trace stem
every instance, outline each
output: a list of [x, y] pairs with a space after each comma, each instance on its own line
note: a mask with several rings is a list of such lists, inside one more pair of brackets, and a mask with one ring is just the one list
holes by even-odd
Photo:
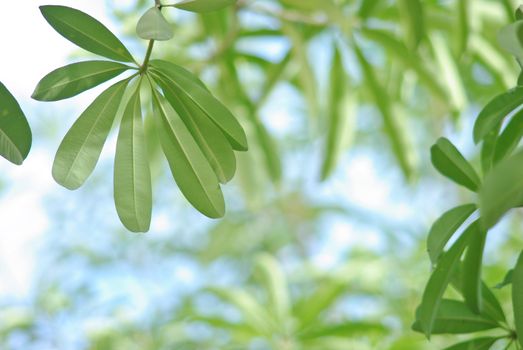
[[147, 70], [147, 68], [152, 52], [155, 40], [150, 40], [148, 46], [146, 54], [144, 60], [143, 64], [140, 67], [139, 73], [142, 74]]

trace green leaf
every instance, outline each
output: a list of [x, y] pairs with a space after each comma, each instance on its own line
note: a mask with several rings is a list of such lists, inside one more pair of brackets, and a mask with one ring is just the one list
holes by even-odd
[[481, 274], [483, 255], [487, 231], [485, 230], [478, 230], [476, 234], [471, 237], [464, 258], [462, 268], [462, 292], [466, 305], [475, 313], [481, 313], [483, 308], [482, 301]]
[[465, 204], [449, 210], [434, 222], [429, 232], [427, 240], [427, 249], [432, 263], [436, 264], [446, 244], [455, 232], [476, 209], [476, 204]]
[[495, 225], [507, 211], [520, 205], [523, 199], [523, 150], [499, 162], [485, 178], [483, 185], [479, 192], [479, 205], [482, 223], [485, 229], [487, 229]]
[[[455, 300], [442, 299], [433, 323], [431, 330], [431, 334], [463, 334], [476, 332], [489, 329], [498, 328], [499, 326], [495, 320], [473, 313], [463, 302]], [[426, 329], [422, 326], [422, 322], [419, 318], [412, 326], [413, 330], [420, 332], [426, 332]], [[421, 313], [421, 305], [417, 312]]]
[[115, 35], [101, 23], [87, 14], [79, 10], [64, 6], [47, 5], [40, 7], [42, 14], [47, 21], [57, 32], [70, 41], [82, 48], [93, 53], [118, 61], [131, 62], [135, 61], [127, 49]]
[[420, 328], [424, 331], [425, 335], [430, 338], [440, 305], [442, 297], [451, 279], [454, 269], [458, 266], [461, 255], [468, 244], [471, 236], [478, 233], [479, 227], [478, 221], [474, 221], [465, 231], [451, 247], [447, 252], [442, 255], [435, 269], [431, 275], [423, 293], [421, 305], [419, 307], [418, 319]]
[[523, 21], [519, 20], [502, 28], [498, 33], [497, 38], [499, 43], [502, 48], [519, 59], [523, 59]]
[[166, 98], [181, 118], [192, 135], [213, 169], [218, 179], [221, 183], [225, 183], [231, 180], [236, 170], [236, 159], [232, 148], [223, 134], [220, 130], [194, 102], [184, 94], [180, 92], [162, 76], [155, 76], [155, 79], [162, 89]]
[[453, 345], [444, 349], [445, 350], [489, 350], [493, 345], [496, 342], [501, 338], [498, 337], [483, 337], [469, 340], [459, 343]]
[[467, 48], [470, 32], [470, 19], [469, 17], [471, 13], [470, 0], [459, 0], [456, 2], [457, 10], [457, 23], [458, 21], [457, 29], [458, 33], [457, 38], [457, 51], [460, 55], [464, 53]]
[[403, 26], [404, 37], [406, 37], [410, 48], [416, 48], [419, 44], [425, 35], [424, 20], [424, 8], [420, 0], [398, 0], [397, 2]]
[[336, 46], [331, 70], [330, 81], [330, 96], [328, 108], [328, 128], [324, 151], [323, 162], [321, 170], [321, 180], [326, 180], [336, 167], [340, 154], [348, 145], [354, 133], [355, 121], [357, 109], [356, 95], [352, 90], [348, 98], [346, 95], [346, 75], [342, 63], [341, 54]]
[[14, 97], [0, 81], [0, 155], [14, 164], [21, 165], [28, 154], [32, 143], [32, 136], [30, 127], [26, 118], [20, 106]]
[[166, 20], [158, 7], [154, 6], [147, 11], [145, 13], [139, 20], [137, 24], [136, 31], [138, 36], [143, 39], [150, 40], [164, 41], [172, 39], [174, 35], [170, 24]]
[[147, 232], [150, 226], [152, 206], [152, 199], [151, 178], [141, 111], [140, 92], [140, 84], [136, 85], [136, 90], [130, 99], [124, 112], [121, 123], [116, 148], [114, 171], [114, 198], [118, 216], [126, 228], [134, 232]]
[[126, 79], [111, 86], [95, 99], [80, 116], [66, 134], [59, 147], [54, 160], [52, 172], [54, 178], [58, 183], [67, 188], [72, 190], [81, 186], [93, 171], [101, 153], [104, 144], [110, 131], [125, 90], [129, 80]]
[[494, 161], [497, 163], [508, 155], [516, 148], [520, 141], [523, 136], [523, 109], [515, 114], [498, 137], [496, 143], [494, 154]]
[[276, 260], [271, 256], [267, 254], [259, 254], [256, 259], [256, 266], [257, 266], [263, 281], [269, 297], [271, 311], [276, 315], [282, 326], [284, 326], [290, 313], [290, 299], [289, 292], [285, 275], [277, 260]]
[[177, 8], [188, 11], [201, 13], [214, 11], [236, 4], [237, 0], [185, 0], [175, 4]]
[[492, 129], [484, 139], [483, 143], [481, 147], [480, 158], [481, 162], [481, 166], [483, 174], [487, 174], [495, 163], [494, 158], [498, 140], [498, 136], [500, 128], [501, 128], [501, 124], [500, 124], [493, 129]]
[[339, 324], [315, 327], [298, 335], [301, 340], [308, 340], [326, 337], [341, 337], [345, 338], [350, 337], [355, 337], [372, 334], [373, 336], [387, 334], [387, 328], [381, 324], [377, 323], [349, 321]]
[[255, 135], [259, 146], [263, 154], [268, 174], [273, 182], [277, 183], [281, 180], [282, 174], [282, 168], [280, 156], [275, 141], [254, 111], [252, 111], [247, 115], [254, 129], [254, 135]]
[[173, 176], [181, 191], [188, 201], [201, 213], [211, 218], [223, 217], [225, 210], [224, 198], [220, 188], [218, 180], [212, 168], [183, 122], [165, 98], [153, 89], [153, 104], [162, 148], [167, 159]]
[[490, 131], [494, 129], [507, 115], [522, 104], [523, 104], [523, 87], [516, 87], [504, 93], [497, 96], [488, 103], [479, 114], [475, 122], [473, 133], [475, 143], [478, 143], [486, 137]]
[[513, 271], [512, 276], [512, 299], [514, 314], [514, 319], [516, 332], [518, 335], [518, 339], [519, 345], [523, 346], [523, 337], [519, 335], [523, 334], [523, 269], [523, 251], [519, 257]]
[[480, 185], [481, 181], [475, 170], [454, 145], [447, 139], [442, 137], [438, 139], [436, 143], [431, 148], [431, 160], [433, 165], [441, 174], [447, 177], [456, 183], [464, 186], [473, 191], [477, 191]]
[[107, 61], [87, 61], [83, 62], [75, 63], [57, 69], [48, 74], [39, 82], [32, 95], [33, 99], [41, 101], [55, 101], [65, 99], [77, 95], [117, 76], [130, 68], [130, 67], [119, 63]]
[[160, 60], [154, 60], [149, 63], [155, 72], [160, 75], [164, 76], [169, 82], [175, 88], [189, 97], [196, 105], [204, 111], [207, 115], [223, 132], [235, 150], [245, 151], [248, 147], [245, 133], [239, 122], [223, 104], [211, 95], [209, 91], [197, 83], [198, 79], [181, 67], [169, 62]]
[[495, 286], [496, 289], [500, 289], [508, 285], [512, 284], [513, 274], [514, 269], [510, 269], [506, 274], [503, 280]]

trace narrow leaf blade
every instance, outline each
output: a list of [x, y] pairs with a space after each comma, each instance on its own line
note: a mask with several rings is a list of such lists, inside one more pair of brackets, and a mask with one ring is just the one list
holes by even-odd
[[[523, 253], [521, 253], [514, 268], [512, 275], [512, 298], [514, 314], [514, 319], [516, 331], [518, 335], [523, 334], [523, 269]], [[523, 345], [523, 337], [518, 336], [518, 341], [521, 347]]]
[[175, 4], [177, 8], [188, 11], [201, 13], [215, 11], [235, 4], [238, 0], [185, 0]]

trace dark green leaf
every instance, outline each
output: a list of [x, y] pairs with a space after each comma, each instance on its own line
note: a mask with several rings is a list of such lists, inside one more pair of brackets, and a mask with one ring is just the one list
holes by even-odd
[[480, 179], [473, 167], [468, 162], [454, 145], [447, 139], [442, 137], [438, 139], [436, 143], [431, 148], [431, 159], [434, 166], [440, 173], [458, 184], [462, 185], [473, 191], [477, 191], [480, 185]]
[[0, 81], [0, 155], [9, 161], [18, 165], [22, 164], [24, 160], [27, 156], [31, 147], [32, 141], [32, 136], [30, 128], [26, 118], [19, 104], [13, 96]]
[[[497, 328], [498, 326], [496, 321], [474, 313], [462, 302], [456, 300], [442, 299], [435, 318], [431, 332], [431, 334], [460, 334], [471, 333], [489, 329]], [[413, 325], [413, 330], [426, 333], [424, 326], [423, 328], [420, 318]], [[417, 311], [421, 314], [421, 309]]]
[[430, 338], [440, 305], [442, 297], [451, 279], [454, 269], [458, 266], [461, 255], [468, 244], [471, 236], [477, 234], [479, 227], [478, 221], [474, 221], [465, 231], [451, 247], [448, 251], [441, 256], [435, 269], [431, 275], [423, 293], [421, 305], [419, 307], [419, 313], [417, 318], [419, 322], [419, 326], [428, 338]]
[[129, 101], [123, 115], [117, 142], [116, 149], [114, 171], [114, 198], [118, 216], [126, 228], [134, 232], [147, 232], [150, 226], [152, 206], [152, 199], [151, 178], [141, 111], [140, 94], [140, 84], [137, 84], [136, 90]]
[[139, 37], [143, 39], [149, 40], [153, 40], [164, 41], [169, 40], [174, 36], [173, 31], [170, 24], [166, 20], [163, 16], [159, 8], [155, 6], [147, 11], [140, 19], [137, 24], [136, 31]]
[[479, 192], [479, 205], [482, 223], [485, 229], [487, 229], [495, 225], [507, 211], [520, 205], [523, 199], [523, 150], [499, 162], [485, 178], [483, 185]]
[[82, 48], [93, 53], [118, 61], [130, 62], [134, 62], [133, 57], [119, 39], [101, 23], [92, 17], [79, 10], [64, 6], [47, 5], [40, 7], [41, 12], [49, 24], [60, 34], [70, 41]]
[[185, 0], [175, 4], [175, 8], [176, 7], [183, 10], [195, 12], [208, 12], [218, 10], [235, 4], [238, 0]]
[[477, 143], [484, 139], [492, 129], [493, 129], [511, 112], [523, 103], [523, 87], [516, 87], [504, 93], [497, 96], [486, 105], [480, 113], [475, 122], [473, 134], [474, 136], [474, 141]]
[[483, 338], [478, 338], [462, 342], [451, 346], [444, 349], [445, 350], [489, 350], [495, 342], [496, 342], [501, 338], [497, 337], [481, 337]]
[[220, 130], [194, 102], [184, 94], [179, 92], [173, 84], [169, 84], [163, 76], [155, 76], [155, 80], [159, 83], [165, 96], [181, 118], [192, 135], [213, 169], [218, 179], [221, 183], [225, 183], [232, 179], [236, 170], [236, 159], [232, 148], [223, 134]]
[[84, 62], [74, 63], [57, 69], [48, 74], [39, 82], [32, 95], [32, 98], [41, 101], [55, 101], [65, 99], [77, 95], [119, 75], [131, 67], [119, 63], [107, 61], [86, 61]]
[[476, 204], [465, 204], [449, 210], [436, 220], [432, 226], [428, 235], [427, 242], [427, 249], [432, 263], [436, 264], [446, 244], [455, 232], [476, 209]]
[[486, 135], [483, 141], [480, 154], [481, 164], [483, 174], [487, 174], [495, 163], [496, 163], [494, 159], [498, 140], [499, 131], [501, 127], [501, 124], [499, 124]]
[[126, 79], [113, 85], [106, 90], [93, 101], [75, 122], [62, 141], [59, 147], [54, 160], [52, 173], [55, 180], [63, 186], [69, 189], [75, 189], [81, 186], [92, 172], [98, 160], [105, 142], [110, 131], [125, 90], [129, 80]]
[[[512, 275], [512, 301], [513, 305], [514, 315], [515, 328], [518, 335], [519, 335], [523, 334], [523, 253], [521, 253], [514, 268]], [[523, 345], [523, 336], [518, 336], [518, 341], [521, 347]]]
[[219, 101], [210, 94], [210, 92], [197, 83], [198, 79], [184, 69], [172, 63], [160, 60], [153, 60], [150, 64], [158, 74], [163, 76], [178, 90], [186, 95], [200, 108], [205, 112], [208, 116], [223, 132], [235, 150], [247, 151], [247, 141], [245, 133], [243, 129], [237, 120], [227, 108]]
[[516, 148], [520, 141], [523, 136], [523, 109], [515, 114], [507, 125], [497, 139], [496, 144], [494, 155], [494, 161], [497, 163], [508, 155]]
[[478, 230], [470, 239], [463, 262], [462, 269], [462, 292], [466, 305], [475, 313], [481, 313], [483, 308], [482, 303], [481, 272], [483, 256], [487, 231], [485, 230]]
[[205, 215], [212, 218], [222, 217], [225, 212], [224, 198], [220, 188], [218, 180], [212, 168], [183, 122], [165, 98], [153, 89], [153, 102], [161, 145], [170, 167], [172, 174], [182, 193], [195, 208]]

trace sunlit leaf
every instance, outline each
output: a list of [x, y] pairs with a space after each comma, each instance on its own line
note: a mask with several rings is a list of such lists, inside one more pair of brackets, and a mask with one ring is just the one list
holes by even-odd
[[126, 79], [113, 85], [96, 98], [79, 117], [67, 133], [61, 143], [56, 154], [53, 166], [52, 173], [55, 180], [63, 186], [69, 189], [75, 189], [81, 186], [92, 172], [98, 160], [105, 142], [110, 131], [125, 90], [129, 80]]
[[77, 95], [117, 76], [131, 67], [115, 62], [107, 61], [86, 61], [84, 62], [74, 63], [57, 69], [48, 74], [40, 80], [32, 95], [32, 98], [41, 101], [55, 101], [65, 99]]
[[207, 12], [214, 11], [236, 4], [237, 0], [185, 0], [175, 4], [175, 8], [176, 7], [183, 10], [194, 12]]
[[79, 10], [64, 6], [47, 5], [40, 7], [41, 12], [49, 24], [60, 34], [70, 41], [82, 48], [93, 53], [118, 61], [130, 62], [134, 61], [133, 57], [119, 39], [100, 22], [87, 14]]
[[423, 38], [425, 34], [424, 17], [424, 8], [420, 0], [398, 0], [397, 3], [400, 13], [404, 30], [404, 36], [406, 37], [410, 48], [416, 48]]
[[271, 256], [267, 254], [257, 256], [256, 263], [268, 294], [271, 309], [278, 318], [281, 325], [285, 325], [290, 313], [290, 297], [286, 278], [284, 272], [278, 262]]
[[143, 39], [150, 40], [154, 40], [163, 41], [170, 40], [173, 36], [173, 30], [170, 24], [166, 20], [158, 7], [154, 6], [147, 11], [139, 20], [137, 24], [136, 31], [139, 37]]
[[475, 170], [454, 145], [447, 139], [442, 137], [438, 139], [436, 143], [431, 148], [431, 159], [434, 166], [441, 174], [447, 177], [456, 183], [464, 186], [473, 191], [477, 191], [480, 185], [481, 181]]
[[118, 216], [125, 227], [134, 232], [147, 232], [150, 226], [152, 206], [152, 198], [151, 179], [145, 139], [140, 100], [140, 87], [137, 83], [136, 90], [130, 99], [124, 112], [121, 123], [116, 147], [114, 171], [114, 198]]
[[487, 229], [495, 225], [507, 211], [520, 205], [523, 200], [523, 150], [499, 162], [485, 178], [483, 185], [479, 192], [479, 205], [482, 223], [485, 229]]
[[32, 141], [32, 136], [30, 127], [24, 114], [20, 106], [14, 97], [0, 81], [0, 155], [9, 161], [18, 165], [22, 164], [24, 160], [27, 156], [31, 147]]
[[449, 210], [436, 220], [432, 226], [428, 235], [427, 242], [427, 250], [433, 264], [436, 264], [446, 244], [455, 232], [476, 209], [476, 204], [465, 204]]
[[458, 0], [456, 3], [458, 16], [457, 17], [458, 26], [457, 27], [458, 35], [456, 36], [457, 50], [458, 54], [463, 54], [467, 48], [468, 44], [469, 37], [470, 31], [470, 17], [471, 11], [470, 0]]
[[184, 123], [165, 98], [153, 89], [153, 102], [159, 135], [163, 151], [168, 161], [173, 176], [185, 198], [201, 213], [211, 218], [223, 217], [225, 210], [224, 198], [220, 188], [218, 180], [213, 170]]

